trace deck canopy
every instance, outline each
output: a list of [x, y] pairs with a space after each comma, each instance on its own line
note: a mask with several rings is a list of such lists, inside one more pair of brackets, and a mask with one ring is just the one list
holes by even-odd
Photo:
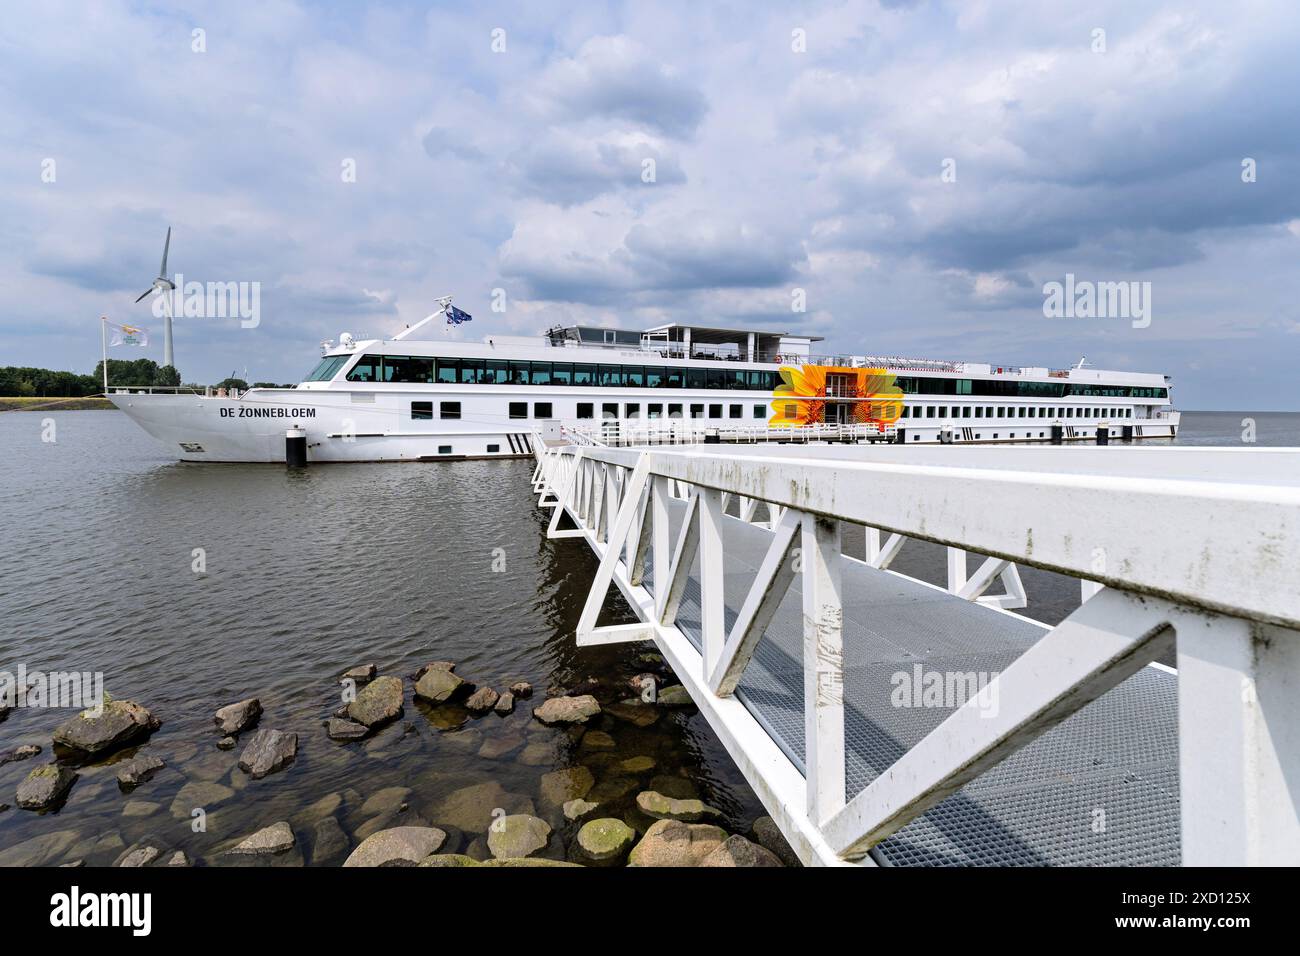
[[807, 355], [810, 343], [823, 340], [820, 336], [796, 335], [788, 332], [718, 328], [671, 323], [647, 329], [642, 335], [642, 347], [661, 351], [665, 354], [697, 358], [762, 362], [776, 362], [784, 355]]

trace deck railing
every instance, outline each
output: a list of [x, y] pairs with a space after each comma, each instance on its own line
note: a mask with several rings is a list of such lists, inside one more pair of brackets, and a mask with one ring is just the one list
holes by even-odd
[[[1300, 861], [1300, 692], [1300, 449], [1125, 449], [709, 446], [709, 448], [539, 447], [533, 487], [553, 512], [548, 535], [583, 538], [601, 560], [576, 632], [579, 645], [654, 640], [793, 847], [806, 863], [867, 862], [872, 847], [1163, 654], [1177, 649], [1180, 847], [1184, 864], [1295, 864]], [[997, 715], [969, 700], [857, 794], [845, 794], [842, 557], [886, 569], [908, 537], [948, 547], [948, 592], [997, 607], [1024, 606], [1016, 562], [1076, 577], [1083, 582], [1084, 603], [996, 678]], [[801, 560], [806, 772], [797, 768], [734, 694], [767, 623], [794, 580], [796, 550]], [[761, 503], [771, 545], [733, 625], [726, 629], [722, 594], [728, 556], [722, 527], [727, 519], [754, 523]], [[696, 564], [701, 598], [699, 650], [676, 625], [686, 582]], [[640, 620], [630, 625], [596, 626], [610, 583], [618, 587]], [[840, 528], [847, 523], [866, 527], [864, 554], [845, 555]], [[675, 498], [685, 509], [679, 530], [670, 532], [669, 505]], [[986, 556], [977, 571], [967, 574], [966, 551]], [[984, 593], [1001, 577], [1009, 592], [990, 599]]]

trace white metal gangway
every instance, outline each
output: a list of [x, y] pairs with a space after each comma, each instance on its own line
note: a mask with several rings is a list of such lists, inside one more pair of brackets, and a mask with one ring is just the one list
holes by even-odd
[[[579, 645], [650, 639], [658, 646], [766, 808], [805, 863], [883, 862], [879, 850], [998, 773], [1000, 790], [1014, 789], [1021, 756], [1053, 740], [1057, 756], [1076, 748], [1085, 767], [1052, 775], [1042, 786], [1081, 790], [1094, 765], [1150, 786], [1142, 795], [1104, 792], [1090, 828], [1048, 820], [1046, 840], [1102, 842], [1121, 832], [1123, 846], [1064, 848], [1060, 860], [1178, 860], [1185, 864], [1298, 864], [1300, 856], [1300, 449], [1105, 448], [713, 445], [681, 448], [542, 447], [539, 442], [533, 487], [553, 512], [548, 534], [584, 539], [601, 560], [576, 634]], [[861, 760], [864, 706], [855, 699], [855, 643], [871, 636], [850, 620], [905, 622], [941, 612], [950, 631], [1007, 629], [1014, 651], [986, 689], [942, 714], [867, 775], [850, 772]], [[743, 693], [765, 637], [793, 600], [801, 643], [792, 650], [803, 686], [777, 687], [802, 709], [800, 733], [779, 727], [780, 694]], [[1084, 603], [1056, 628], [1041, 627], [1005, 608], [1024, 606], [1015, 563], [1047, 569], [1083, 580]], [[948, 547], [948, 589], [913, 582], [885, 569], [908, 537]], [[1123, 742], [1150, 729], [1134, 718], [1167, 722], [1171, 767], [1164, 778]], [[962, 818], [964, 840], [1006, 840], [1007, 823], [983, 812]], [[612, 583], [639, 618], [636, 624], [597, 626]], [[849, 524], [865, 527], [865, 552], [845, 554], [840, 531]], [[734, 566], [749, 548], [753, 580], [738, 586]], [[854, 592], [867, 584], [874, 595], [896, 587], [899, 596], [874, 604]], [[986, 556], [977, 571], [966, 574], [966, 551]], [[1177, 672], [1153, 662], [1176, 648]], [[948, 635], [931, 627], [919, 630], [932, 645]], [[1100, 752], [1090, 734], [1107, 738], [1114, 752]], [[884, 637], [906, 645], [906, 626]], [[1008, 594], [984, 594], [1001, 577]], [[1104, 708], [1127, 689], [1124, 708]], [[1039, 842], [1028, 855], [1054, 858]]]

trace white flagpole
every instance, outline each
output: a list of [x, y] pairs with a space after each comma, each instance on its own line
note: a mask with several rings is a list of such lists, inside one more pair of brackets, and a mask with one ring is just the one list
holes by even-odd
[[102, 363], [104, 392], [106, 397], [108, 390], [107, 342], [106, 327], [106, 316], [101, 316], [101, 340], [103, 360]]

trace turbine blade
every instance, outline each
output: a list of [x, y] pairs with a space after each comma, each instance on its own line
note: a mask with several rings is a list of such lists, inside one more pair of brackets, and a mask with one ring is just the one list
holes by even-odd
[[152, 288], [148, 289], [138, 297], [135, 301], [137, 304], [141, 301], [152, 292], [155, 290], [151, 287]]
[[164, 279], [167, 275], [167, 263], [170, 240], [171, 228], [168, 227], [159, 275]]

